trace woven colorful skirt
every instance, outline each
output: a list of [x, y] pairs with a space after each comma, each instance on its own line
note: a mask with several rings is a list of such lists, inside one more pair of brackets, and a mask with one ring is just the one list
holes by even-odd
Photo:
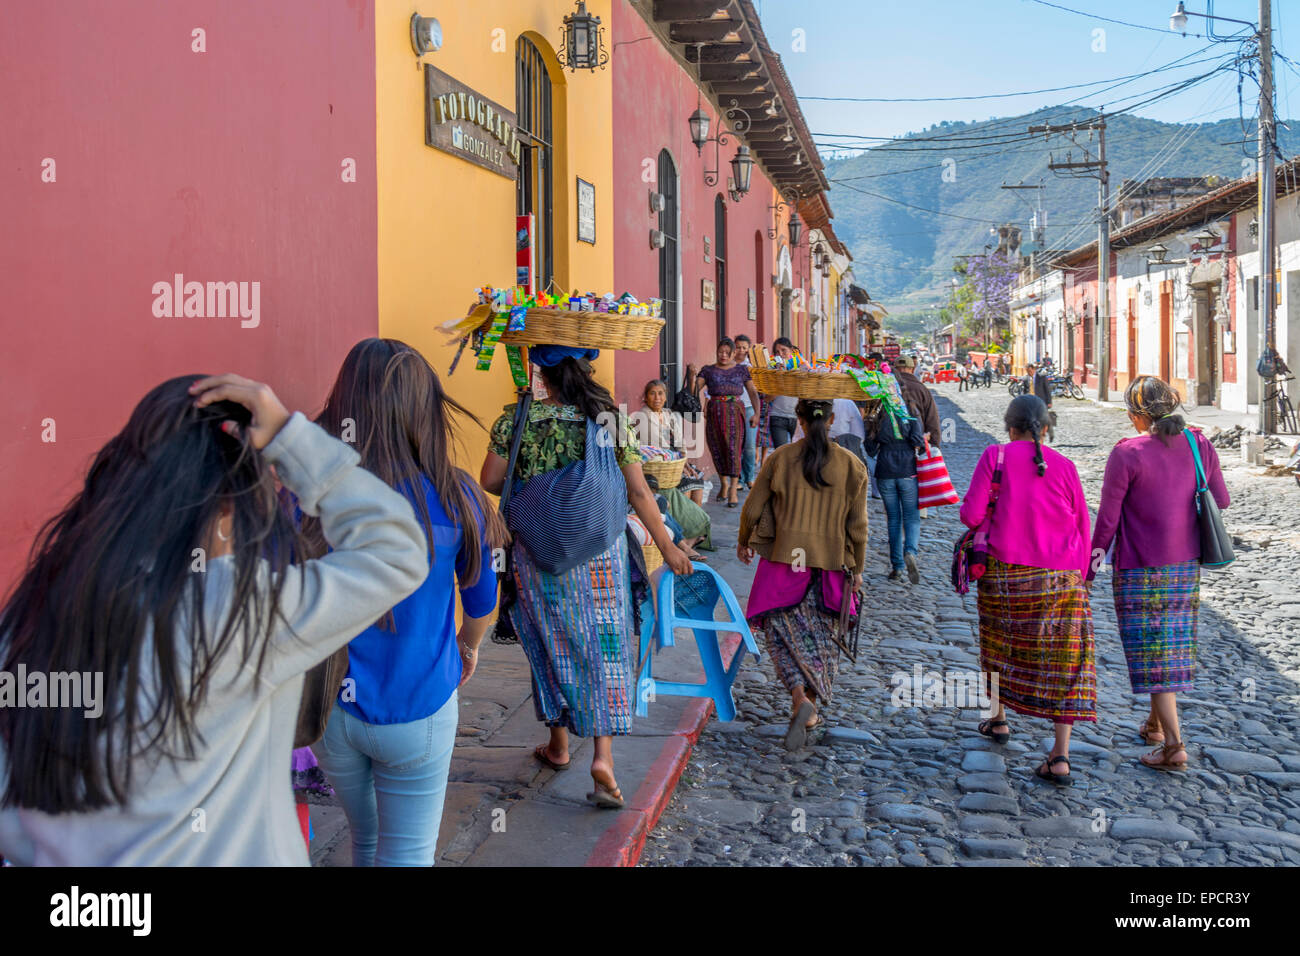
[[560, 575], [549, 574], [536, 567], [521, 543], [514, 543], [512, 557], [519, 598], [509, 614], [531, 666], [536, 717], [550, 726], [562, 726], [579, 737], [627, 735], [631, 729], [635, 684], [632, 639], [634, 632], [627, 537], [621, 535], [612, 547], [589, 561]]
[[1119, 631], [1127, 662], [1131, 689], [1135, 693], [1192, 691], [1196, 657], [1200, 570], [1199, 563], [1193, 560], [1163, 567], [1114, 570], [1113, 592]]
[[746, 427], [746, 418], [743, 404], [734, 396], [719, 396], [709, 398], [706, 414], [706, 439], [715, 468], [720, 476], [739, 477], [741, 473]]
[[838, 621], [820, 610], [818, 599], [820, 587], [815, 575], [811, 577], [815, 586], [810, 586], [801, 602], [793, 607], [766, 612], [760, 619], [750, 619], [751, 626], [759, 627], [778, 677], [789, 692], [800, 686], [815, 694], [819, 702], [830, 702], [838, 667], [839, 652], [831, 638]]
[[1093, 626], [1089, 598], [1080, 572], [1036, 568], [1005, 563], [990, 556], [987, 571], [978, 582], [978, 607], [980, 623], [980, 667], [985, 673], [998, 675], [997, 693], [1002, 702], [1017, 713], [1051, 719], [1059, 724], [1096, 720], [1096, 679]]

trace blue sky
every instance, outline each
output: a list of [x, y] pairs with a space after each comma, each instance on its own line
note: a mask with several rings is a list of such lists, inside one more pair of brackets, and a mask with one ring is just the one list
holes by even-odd
[[[987, 100], [895, 104], [820, 102], [813, 96], [904, 97], [955, 96], [1036, 90], [1121, 77], [1149, 70], [1189, 54], [1194, 58], [1228, 55], [1235, 45], [1218, 43], [1198, 54], [1210, 42], [1191, 34], [1205, 32], [1205, 21], [1192, 17], [1186, 38], [1167, 29], [1176, 0], [1051, 0], [1056, 4], [1089, 14], [1078, 15], [1030, 0], [755, 0], [771, 45], [780, 54], [824, 156], [835, 132], [891, 138], [944, 120], [971, 121], [1019, 114], [1079, 97], [1082, 106], [1124, 106], [1123, 98], [1210, 70], [1214, 63], [1181, 66], [1101, 94], [1100, 87]], [[1139, 114], [1168, 122], [1209, 121], [1238, 115], [1236, 73], [1231, 72], [1135, 111]], [[1274, 0], [1274, 48], [1300, 62], [1300, 1]], [[1286, 63], [1276, 63], [1279, 117], [1293, 117], [1300, 111], [1300, 75]], [[1254, 22], [1258, 14], [1258, 0], [1187, 0], [1187, 10], [1205, 13], [1209, 2], [1215, 14]], [[1253, 115], [1257, 89], [1243, 86], [1247, 115]], [[1145, 30], [1095, 19], [1094, 15], [1152, 27]], [[797, 30], [802, 30], [806, 50], [796, 52]], [[1226, 34], [1240, 28], [1222, 23], [1215, 28]]]

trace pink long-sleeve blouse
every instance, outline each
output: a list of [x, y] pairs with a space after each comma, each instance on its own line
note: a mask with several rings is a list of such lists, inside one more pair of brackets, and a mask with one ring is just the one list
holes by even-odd
[[[989, 535], [989, 554], [1006, 563], [1055, 570], [1078, 570], [1086, 577], [1090, 562], [1090, 517], [1082, 487], [1074, 462], [1047, 446], [1042, 449], [1047, 468], [1040, 478], [1034, 460], [1034, 442], [1026, 440], [1007, 442], [1001, 486]], [[960, 519], [968, 527], [977, 527], [984, 519], [990, 493], [998, 445], [986, 448], [975, 469], [970, 487], [960, 507]]]
[[[1200, 556], [1199, 530], [1195, 504], [1196, 481], [1194, 460], [1189, 443], [1182, 435], [1165, 439], [1147, 434], [1120, 440], [1111, 452], [1106, 467], [1092, 547], [1104, 553], [1114, 544], [1112, 566], [1119, 569], [1160, 567], [1196, 559]], [[1199, 431], [1191, 431], [1197, 441], [1209, 488], [1220, 510], [1229, 507], [1230, 501], [1215, 448]]]

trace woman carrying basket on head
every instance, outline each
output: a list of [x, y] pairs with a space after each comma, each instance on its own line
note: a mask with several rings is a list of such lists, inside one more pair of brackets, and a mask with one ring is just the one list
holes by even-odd
[[761, 556], [746, 611], [751, 626], [761, 629], [778, 675], [791, 695], [793, 713], [785, 740], [786, 749], [795, 750], [803, 745], [808, 729], [821, 722], [817, 705], [830, 701], [839, 655], [832, 638], [848, 589], [860, 590], [867, 546], [867, 469], [858, 457], [829, 439], [828, 430], [833, 418], [831, 401], [799, 400], [795, 410], [805, 438], [775, 450], [765, 462], [742, 511], [736, 556], [748, 565], [756, 552]]
[[991, 692], [993, 716], [979, 724], [979, 733], [1005, 744], [1010, 734], [1004, 708], [1053, 721], [1056, 741], [1048, 757], [1035, 771], [1037, 776], [1060, 785], [1070, 785], [1069, 742], [1074, 721], [1095, 721], [1096, 682], [1092, 617], [1088, 593], [1084, 586], [1090, 563], [1089, 514], [1077, 469], [1069, 459], [1040, 443], [1049, 423], [1046, 405], [1034, 395], [1022, 395], [1011, 401], [1004, 419], [1011, 442], [986, 448], [979, 461], [960, 511], [961, 522], [971, 529], [983, 524], [994, 496], [989, 526], [987, 570], [978, 581], [981, 671], [998, 680]]
[[634, 634], [629, 555], [625, 533], [628, 502], [647, 528], [669, 567], [678, 574], [691, 574], [688, 557], [673, 544], [643, 475], [639, 446], [629, 428], [615, 442], [597, 421], [618, 416], [611, 394], [593, 378], [589, 364], [598, 350], [541, 344], [530, 349], [530, 360], [539, 367], [546, 396], [532, 403], [519, 440], [513, 474], [508, 475], [515, 425], [513, 405], [495, 422], [480, 479], [485, 490], [500, 494], [508, 480], [515, 483], [505, 519], [514, 538], [511, 554], [518, 598], [508, 614], [532, 667], [535, 715], [549, 727], [549, 741], [535, 749], [536, 760], [556, 771], [569, 768], [569, 733], [595, 738], [591, 774], [596, 787], [587, 800], [599, 808], [621, 808], [625, 803], [614, 774], [612, 738], [630, 733], [635, 690], [632, 642]]
[[1160, 748], [1140, 758], [1144, 765], [1161, 770], [1184, 770], [1188, 760], [1178, 723], [1176, 692], [1192, 690], [1196, 656], [1201, 552], [1195, 502], [1197, 483], [1196, 464], [1189, 441], [1195, 441], [1209, 489], [1221, 510], [1230, 504], [1214, 446], [1200, 433], [1185, 429], [1178, 395], [1169, 384], [1153, 376], [1141, 375], [1126, 388], [1125, 401], [1137, 437], [1121, 439], [1108, 458], [1092, 545], [1095, 555], [1113, 550], [1113, 591], [1119, 632], [1127, 661], [1131, 688], [1135, 694], [1150, 694], [1150, 712], [1138, 730], [1140, 738]]

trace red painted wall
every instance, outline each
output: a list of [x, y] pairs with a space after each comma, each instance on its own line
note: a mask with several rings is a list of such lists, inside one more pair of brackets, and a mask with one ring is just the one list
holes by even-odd
[[[715, 262], [704, 262], [704, 236], [708, 236], [715, 252], [714, 199], [721, 192], [727, 207], [727, 262], [726, 329], [733, 336], [745, 331], [751, 338], [771, 345], [777, 297], [770, 281], [775, 269], [773, 243], [766, 234], [773, 226], [771, 185], [755, 166], [749, 193], [737, 204], [726, 199], [726, 181], [737, 145], [734, 136], [718, 150], [719, 182], [714, 188], [704, 185], [704, 169], [714, 164], [714, 146], [708, 143], [700, 156], [690, 138], [687, 119], [697, 106], [697, 86], [656, 38], [637, 40], [651, 35], [649, 28], [626, 0], [615, 0], [611, 30], [618, 51], [611, 57], [614, 111], [613, 123], [615, 280], [618, 292], [628, 291], [642, 300], [659, 294], [659, 252], [649, 245], [649, 230], [657, 228], [658, 216], [648, 206], [661, 149], [667, 148], [675, 161], [679, 179], [679, 228], [682, 283], [682, 361], [700, 366], [714, 361], [719, 315], [701, 307], [701, 279], [715, 279]], [[659, 353], [657, 349], [643, 353], [620, 352], [616, 359], [616, 400], [636, 410], [644, 383], [659, 376]], [[748, 289], [759, 292], [759, 321], [748, 321]], [[762, 235], [762, 268], [756, 260], [755, 233]], [[710, 136], [719, 129], [716, 115], [711, 122]]]
[[[4, 276], [5, 342], [0, 364], [0, 589], [8, 589], [38, 525], [78, 487], [89, 458], [117, 431], [144, 392], [166, 378], [186, 373], [234, 371], [271, 382], [290, 407], [315, 410], [351, 344], [377, 331], [374, 28], [371, 6], [358, 0], [242, 0], [220, 4], [192, 0], [131, 0], [110, 5], [84, 0], [12, 5], [0, 34], [0, 98], [5, 104], [5, 129], [0, 144], [0, 276]], [[178, 272], [188, 281], [260, 282], [260, 325], [244, 329], [239, 318], [156, 318], [152, 284], [171, 280]], [[42, 419], [55, 419], [56, 442], [42, 443]], [[344, 159], [356, 161], [356, 182], [341, 180]], [[46, 158], [54, 160], [54, 182], [41, 181]], [[206, 52], [193, 51], [195, 29], [203, 29]]]

